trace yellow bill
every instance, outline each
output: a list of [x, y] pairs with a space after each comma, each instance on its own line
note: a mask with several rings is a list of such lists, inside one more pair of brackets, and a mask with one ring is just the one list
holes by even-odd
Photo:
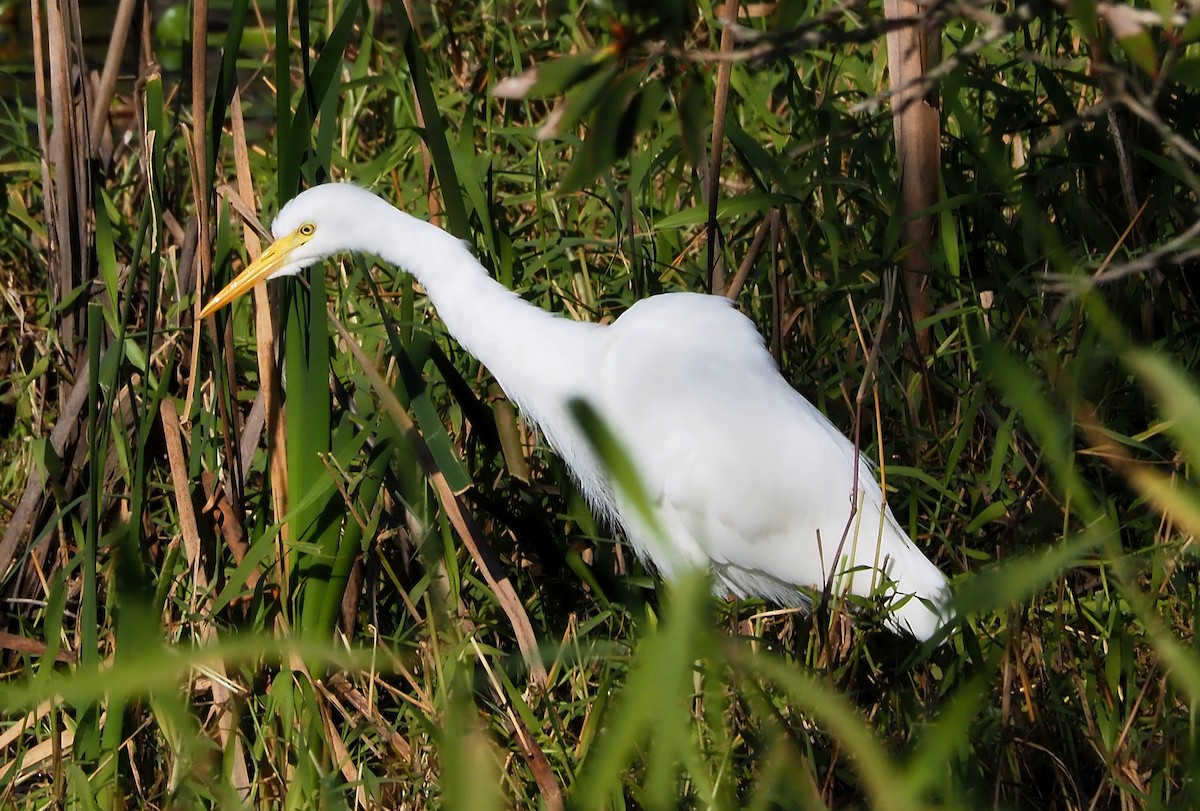
[[289, 263], [292, 253], [311, 238], [312, 232], [303, 233], [306, 229], [302, 228], [273, 242], [257, 259], [248, 266], [204, 306], [199, 316], [202, 320], [243, 295], [259, 283], [265, 281]]

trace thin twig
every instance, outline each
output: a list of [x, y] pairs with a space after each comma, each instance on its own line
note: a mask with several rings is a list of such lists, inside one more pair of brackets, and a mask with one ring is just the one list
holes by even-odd
[[[721, 294], [724, 288], [723, 265], [720, 255], [719, 225], [717, 219], [717, 206], [720, 194], [720, 171], [725, 133], [725, 128], [730, 90], [732, 63], [723, 60], [718, 67], [714, 101], [713, 125], [706, 190], [708, 211], [707, 228], [707, 241], [708, 277], [710, 281], [710, 289], [713, 294]], [[722, 54], [732, 51], [734, 41], [734, 31], [732, 26], [726, 26], [722, 32], [720, 47]], [[727, 12], [736, 21], [739, 7], [739, 0], [729, 0]]]
[[113, 28], [100, 81], [94, 97], [89, 126], [90, 136], [90, 152], [94, 155], [98, 152], [104, 131], [104, 125], [115, 90], [127, 39], [138, 0], [120, 0], [113, 23]]
[[760, 223], [756, 231], [755, 237], [745, 255], [742, 262], [724, 294], [729, 300], [736, 300], [760, 254], [768, 236], [772, 233], [779, 216], [778, 209], [772, 209]]
[[[859, 485], [860, 473], [863, 462], [861, 454], [861, 408], [868, 390], [873, 390], [879, 362], [883, 334], [893, 308], [896, 284], [894, 274], [890, 274], [885, 284], [885, 295], [879, 324], [873, 338], [873, 345], [869, 348], [863, 374], [855, 399], [855, 414], [853, 430], [854, 471], [853, 488], [850, 499], [850, 512], [834, 555], [832, 564], [829, 568], [821, 603], [822, 608], [829, 598], [844, 548], [859, 509]], [[857, 327], [858, 319], [852, 308], [852, 316]], [[859, 333], [860, 343], [862, 338], [860, 329]]]

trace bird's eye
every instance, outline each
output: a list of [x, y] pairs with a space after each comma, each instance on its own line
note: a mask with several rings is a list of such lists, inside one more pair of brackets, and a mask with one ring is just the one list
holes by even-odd
[[314, 224], [310, 223], [306, 223], [299, 228], [299, 233], [304, 236], [310, 237], [314, 234], [316, 229]]

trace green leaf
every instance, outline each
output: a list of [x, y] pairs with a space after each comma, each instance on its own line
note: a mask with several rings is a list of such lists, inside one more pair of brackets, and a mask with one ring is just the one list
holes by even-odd
[[606, 713], [606, 721], [597, 741], [590, 747], [576, 783], [571, 790], [572, 808], [611, 808], [610, 798], [603, 787], [621, 785], [623, 771], [645, 750], [650, 751], [646, 792], [658, 801], [642, 803], [648, 807], [671, 807], [677, 799], [677, 779], [684, 753], [690, 746], [689, 718], [692, 701], [693, 663], [711, 653], [711, 636], [702, 631], [710, 612], [709, 583], [703, 573], [693, 572], [676, 583], [665, 602], [663, 624], [640, 641], [628, 679], [613, 708]]
[[607, 52], [601, 50], [565, 56], [548, 61], [532, 68], [522, 77], [522, 81], [532, 80], [527, 89], [520, 97], [538, 99], [555, 96], [588, 79], [610, 59]]
[[657, 81], [651, 81], [642, 87], [634, 99], [629, 110], [635, 113], [634, 118], [635, 134], [639, 134], [650, 127], [654, 121], [662, 111], [668, 100], [667, 91], [663, 84]]
[[1022, 604], [1033, 595], [1061, 576], [1063, 572], [1079, 564], [1090, 554], [1108, 540], [1103, 530], [1093, 525], [1080, 535], [1042, 551], [1006, 561], [1002, 564], [956, 582], [955, 605], [960, 614], [991, 613], [1012, 604]]
[[227, 572], [227, 580], [214, 602], [212, 609], [214, 614], [218, 613], [241, 595], [249, 576], [277, 550], [277, 538], [280, 528], [277, 524], [266, 533], [256, 537], [242, 560], [231, 572]]
[[745, 131], [737, 120], [730, 116], [726, 124], [726, 136], [743, 160], [757, 174], [760, 183], [765, 183], [764, 178], [769, 179], [771, 185], [777, 188], [794, 188], [788, 176], [788, 168], [783, 159], [764, 148], [760, 141]]
[[1097, 31], [1097, 0], [1069, 0], [1068, 6], [1077, 24], [1087, 37], [1094, 36]]
[[1188, 55], [1180, 58], [1171, 65], [1169, 75], [1172, 80], [1194, 90], [1200, 88], [1200, 55]]
[[690, 160], [697, 165], [705, 157], [704, 134], [711, 125], [711, 116], [708, 97], [703, 84], [697, 80], [686, 83], [681, 93], [677, 94], [677, 109], [679, 120], [679, 135]]
[[[799, 203], [799, 199], [791, 195], [776, 193], [756, 193], [732, 198], [726, 198], [719, 201], [717, 207], [717, 218], [722, 219], [734, 217], [749, 213], [764, 213], [775, 207]], [[665, 217], [655, 223], [655, 228], [660, 231], [696, 225], [707, 221], [708, 210], [706, 205], [698, 205]]]
[[47, 438], [37, 437], [31, 441], [32, 454], [36, 464], [43, 473], [44, 478], [48, 481], [61, 481], [63, 474], [62, 461]]
[[1167, 424], [1167, 429], [1178, 444], [1190, 465], [1195, 466], [1200, 465], [1200, 393], [1195, 384], [1172, 363], [1160, 355], [1146, 350], [1130, 350], [1126, 356], [1128, 363], [1150, 390]]
[[677, 552], [669, 544], [655, 505], [635, 465], [618, 438], [589, 403], [581, 399], [572, 399], [569, 404], [570, 412], [616, 487], [618, 499], [626, 502], [632, 509], [636, 519], [660, 544], [663, 557], [669, 559]]
[[557, 116], [539, 130], [538, 137], [543, 140], [556, 137], [561, 133], [572, 133], [579, 122], [593, 113], [595, 107], [611, 90], [614, 85], [620, 81], [620, 72], [618, 67], [614, 65], [592, 76], [578, 88], [566, 97], [557, 109]]
[[1190, 14], [1184, 26], [1178, 35], [1180, 44], [1191, 44], [1200, 39], [1200, 14]]
[[556, 191], [558, 195], [566, 195], [584, 188], [612, 166], [615, 161], [626, 153], [632, 141], [632, 134], [621, 132], [627, 109], [640, 81], [639, 75], [630, 72], [615, 78], [607, 84], [599, 98], [590, 120], [587, 135], [581, 148], [569, 167]]
[[1148, 32], [1142, 31], [1136, 34], [1117, 38], [1126, 55], [1146, 73], [1152, 77], [1157, 76], [1159, 68], [1157, 47]]
[[963, 531], [964, 534], [971, 535], [977, 532], [985, 525], [1001, 518], [1007, 514], [1007, 504], [997, 501], [988, 505], [975, 516], [968, 524]]
[[1158, 74], [1158, 55], [1155, 43], [1138, 14], [1139, 10], [1127, 5], [1109, 4], [1104, 7], [1103, 16], [1118, 42], [1131, 60], [1149, 75], [1154, 76]]

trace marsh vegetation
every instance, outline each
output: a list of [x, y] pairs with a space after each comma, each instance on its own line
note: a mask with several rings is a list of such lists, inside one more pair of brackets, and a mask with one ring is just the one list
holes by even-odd
[[[210, 44], [205, 1], [195, 2], [180, 75], [161, 70], [149, 6], [123, 2], [106, 66], [79, 60], [73, 2], [34, 3], [35, 94], [0, 106], [2, 320], [0, 324], [0, 581], [4, 602], [0, 805], [21, 807], [706, 808], [1176, 808], [1200, 805], [1198, 571], [1200, 408], [1197, 272], [1200, 103], [1200, 19], [1156, 5], [936, 2], [912, 20], [873, 3], [640, 4], [531, 0], [489, 3], [277, 5], [264, 32], [259, 7], [237, 0]], [[962, 624], [941, 648], [892, 635], [870, 606], [843, 601], [810, 617], [761, 603], [712, 600], [702, 577], [663, 586], [588, 509], [560, 461], [539, 446], [487, 373], [452, 341], [409, 276], [348, 256], [201, 323], [198, 306], [259, 251], [263, 222], [301, 188], [330, 178], [357, 181], [466, 240], [496, 277], [539, 306], [583, 320], [608, 321], [644, 295], [677, 290], [728, 292], [760, 328], [785, 377], [878, 461], [892, 508], [921, 548], [952, 580]], [[934, 168], [915, 198], [900, 183], [895, 100], [935, 122], [916, 148]], [[922, 31], [928, 83], [890, 87], [886, 29]], [[275, 115], [246, 122], [245, 97], [269, 100]], [[738, 8], [739, 37], [721, 19]]]

